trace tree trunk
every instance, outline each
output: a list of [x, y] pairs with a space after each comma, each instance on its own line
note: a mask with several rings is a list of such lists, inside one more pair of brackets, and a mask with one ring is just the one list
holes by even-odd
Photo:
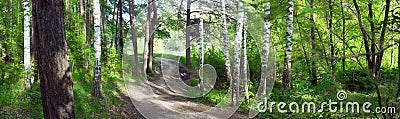
[[[234, 49], [234, 58], [233, 73], [232, 75], [233, 79], [231, 83], [232, 89], [232, 104], [233, 106], [237, 106], [239, 101], [239, 90], [240, 72], [240, 44], [241, 46], [243, 28], [244, 16], [245, 15], [244, 11], [240, 11], [242, 12], [239, 12], [237, 18], [236, 35]], [[243, 3], [239, 0], [238, 3], [238, 9], [241, 10], [243, 9]]]
[[385, 47], [384, 49], [385, 37], [388, 23], [390, 7], [390, 1], [392, 0], [386, 0], [385, 10], [385, 14], [384, 18], [383, 25], [381, 32], [379, 44], [379, 50], [376, 63], [377, 67], [376, 65], [375, 75], [379, 76], [380, 74], [380, 68], [382, 63], [382, 59], [384, 54]]
[[151, 24], [150, 29], [151, 29], [150, 33], [149, 48], [148, 67], [149, 71], [153, 71], [153, 56], [154, 50], [153, 52], [154, 47], [154, 43], [155, 33], [157, 18], [157, 4], [156, 0], [154, 0], [151, 5], [153, 12], [152, 10], [153, 14], [153, 17], [151, 21]]
[[[315, 31], [316, 29], [314, 25], [315, 25], [314, 22], [314, 15], [312, 12], [310, 16], [311, 17], [310, 22], [312, 23], [311, 30], [311, 35], [312, 49], [311, 54], [312, 68], [311, 66], [312, 79], [311, 84], [314, 86], [318, 85], [317, 84], [317, 79], [316, 68], [317, 68], [315, 60], [316, 60], [316, 40]], [[311, 9], [314, 9], [314, 0], [310, 0], [310, 3]]]
[[186, 18], [187, 16], [186, 21], [186, 30], [185, 28], [186, 35], [186, 65], [189, 66], [190, 66], [190, 31], [189, 26], [191, 25], [191, 21], [190, 17], [191, 9], [190, 10], [191, 4], [191, 0], [187, 0], [187, 9]]
[[261, 55], [261, 72], [260, 87], [262, 88], [259, 88], [260, 90], [258, 94], [258, 96], [262, 96], [266, 95], [266, 89], [267, 85], [266, 82], [268, 74], [267, 72], [268, 68], [268, 57], [270, 46], [270, 25], [270, 4], [268, 1], [265, 5], [265, 10], [266, 8], [264, 19], [264, 35], [262, 48]]
[[294, 4], [292, 0], [288, 0], [289, 7], [288, 10], [287, 26], [286, 37], [286, 42], [285, 53], [284, 64], [283, 81], [283, 86], [286, 87], [290, 88], [291, 86], [291, 78], [290, 80], [291, 74], [291, 66], [292, 48], [292, 44], [293, 26], [293, 16]]
[[33, 22], [35, 22], [33, 28], [35, 29], [34, 36], [35, 44], [34, 48], [38, 50], [38, 67], [40, 78], [40, 84], [44, 118], [48, 119], [55, 118], [75, 118], [74, 104], [73, 87], [73, 83], [68, 59], [68, 55], [65, 29], [64, 26], [64, 6], [62, 0], [33, 0]]
[[[105, 12], [106, 9], [107, 0], [102, 0], [101, 7], [101, 13], [102, 27], [101, 25], [102, 29], [102, 33], [105, 34], [107, 34], [106, 23], [107, 25], [106, 14], [105, 15], [106, 11]], [[102, 35], [103, 37], [103, 47], [106, 49], [102, 50], [102, 54], [104, 57], [104, 62], [107, 62], [108, 60], [108, 40], [107, 35]]]
[[227, 22], [226, 1], [227, 0], [223, 0], [221, 1], [222, 11], [222, 25], [223, 29], [222, 33], [224, 46], [225, 65], [225, 67], [227, 78], [227, 82], [229, 83], [232, 79], [231, 69], [230, 56], [230, 50], [229, 46], [230, 44], [229, 42]]
[[30, 76], [31, 70], [31, 62], [30, 45], [30, 1], [28, 0], [24, 0], [23, 5], [24, 3], [24, 60], [25, 78], [25, 89], [30, 89], [31, 87], [31, 74]]
[[244, 92], [247, 103], [249, 103], [250, 102], [248, 90], [248, 83], [249, 79], [248, 72], [248, 68], [247, 51], [247, 27], [248, 29], [247, 22], [247, 17], [245, 14], [244, 18], [243, 27], [243, 32], [242, 47], [241, 52], [242, 56], [241, 63], [242, 68], [241, 69], [241, 82], [240, 80], [242, 86], [241, 89], [242, 92]]
[[[341, 0], [340, 3], [341, 7], [342, 21], [342, 27], [343, 27], [341, 36], [343, 40], [343, 44], [345, 44], [346, 38], [346, 18], [344, 13], [344, 9], [343, 0]], [[345, 72], [345, 64], [346, 58], [343, 58], [342, 61], [342, 72]], [[343, 49], [343, 56], [346, 56], [346, 51], [347, 50]]]
[[135, 71], [137, 71], [132, 74], [137, 75], [141, 73], [139, 67], [138, 55], [137, 46], [136, 28], [135, 25], [135, 0], [132, 0], [132, 3], [130, 4], [131, 12], [130, 17], [131, 23], [130, 21], [131, 25], [131, 30], [132, 40], [134, 52], [135, 68], [135, 70]]
[[[199, 17], [200, 21], [199, 26], [200, 37], [199, 35], [200, 39], [200, 48], [199, 46], [200, 54], [200, 72], [201, 70], [200, 74], [202, 78], [203, 76], [202, 77], [203, 73], [202, 69], [203, 71], [204, 61], [204, 26], [203, 13], [201, 0], [197, 1], [199, 2], [200, 18]], [[203, 79], [200, 79], [200, 96], [203, 96], [204, 92], [204, 83]]]
[[100, 20], [101, 20], [100, 5], [99, 0], [95, 0], [93, 1], [94, 15], [94, 55], [95, 53], [94, 58], [94, 95], [98, 97], [101, 97], [102, 93], [101, 74], [101, 36], [100, 25], [101, 27]]
[[142, 71], [145, 75], [147, 73], [148, 63], [149, 49], [150, 33], [150, 28], [151, 20], [150, 22], [151, 16], [151, 3], [155, 0], [149, 0], [147, 6], [148, 6], [147, 9], [147, 13], [146, 28], [145, 39], [144, 43], [143, 58], [143, 67]]
[[124, 45], [123, 40], [123, 22], [124, 22], [122, 14], [123, 14], [123, 7], [121, 6], [124, 6], [124, 2], [123, 0], [119, 0], [119, 28], [118, 37], [117, 41], [118, 39], [117, 46], [118, 44], [117, 53], [121, 54], [120, 55], [120, 57], [122, 61], [123, 53], [123, 45], [124, 47], [123, 43]]
[[332, 0], [329, 0], [329, 23], [328, 27], [329, 31], [330, 49], [330, 60], [331, 72], [331, 76], [333, 80], [336, 80], [335, 73], [336, 70], [335, 65], [335, 58], [334, 60], [335, 54], [335, 49], [334, 44], [335, 44], [333, 40], [333, 33], [331, 32], [334, 32], [332, 28], [334, 27], [332, 27], [333, 21], [333, 5]]

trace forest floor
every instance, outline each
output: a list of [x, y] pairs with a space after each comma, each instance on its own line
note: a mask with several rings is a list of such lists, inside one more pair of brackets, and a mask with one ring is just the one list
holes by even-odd
[[[221, 116], [212, 114], [218, 113], [222, 114], [227, 112], [222, 111], [220, 112], [214, 112], [211, 114], [205, 116], [199, 113], [209, 110], [216, 105], [209, 103], [200, 103], [195, 101], [197, 100], [193, 98], [189, 98], [178, 95], [167, 86], [165, 82], [164, 77], [161, 72], [161, 68], [158, 69], [153, 75], [147, 82], [147, 85], [150, 86], [155, 98], [152, 98], [146, 95], [152, 95], [151, 93], [134, 89], [130, 95], [135, 95], [142, 94], [147, 96], [140, 96], [143, 97], [147, 97], [141, 100], [137, 98], [130, 98], [124, 94], [121, 94], [121, 102], [126, 103], [119, 109], [115, 109], [115, 112], [122, 112], [119, 110], [123, 110], [122, 116], [125, 118], [145, 118], [135, 107], [140, 107], [141, 112], [147, 114], [143, 114], [148, 118], [177, 118], [181, 117], [190, 118], [217, 118]], [[246, 114], [242, 112], [237, 111], [232, 114], [231, 119], [244, 119], [248, 118]], [[180, 63], [176, 60], [166, 59], [169, 63], [167, 65], [163, 65], [163, 69], [167, 68], [174, 65], [176, 66]], [[183, 68], [187, 71], [191, 71], [188, 68], [179, 66]], [[156, 58], [159, 65], [160, 58]], [[133, 87], [127, 86], [131, 91], [132, 88]], [[147, 87], [142, 87], [140, 88], [144, 89]], [[143, 101], [146, 102], [144, 105]], [[129, 89], [127, 92], [129, 93]]]

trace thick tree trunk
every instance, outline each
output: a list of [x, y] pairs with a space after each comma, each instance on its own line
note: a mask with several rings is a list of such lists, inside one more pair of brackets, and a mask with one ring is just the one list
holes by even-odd
[[154, 43], [155, 33], [157, 18], [157, 3], [156, 5], [157, 1], [155, 0], [154, 0], [151, 5], [153, 12], [152, 10], [153, 14], [153, 17], [151, 21], [151, 24], [150, 29], [151, 29], [150, 33], [149, 48], [148, 67], [149, 71], [153, 71], [153, 56], [154, 50], [153, 52], [154, 47]]
[[190, 6], [191, 8], [191, 0], [187, 0], [187, 6], [186, 21], [186, 30], [185, 28], [186, 36], [186, 65], [189, 66], [190, 66], [190, 31], [189, 27], [191, 24], [191, 20], [190, 15], [191, 11]]
[[292, 48], [292, 44], [293, 26], [293, 17], [294, 3], [292, 0], [288, 0], [289, 7], [288, 8], [287, 26], [286, 37], [286, 42], [285, 53], [284, 64], [283, 81], [283, 86], [286, 87], [290, 88], [291, 86], [291, 66]]
[[35, 44], [34, 48], [38, 50], [38, 66], [40, 77], [40, 84], [44, 118], [48, 119], [57, 118], [75, 118], [74, 105], [73, 87], [73, 83], [69, 64], [65, 29], [64, 26], [64, 6], [62, 0], [33, 0], [33, 22], [35, 22], [33, 28], [35, 29], [34, 36]]
[[[310, 16], [311, 17], [310, 21], [313, 25], [311, 27], [311, 37], [312, 47], [311, 56], [312, 68], [311, 66], [312, 79], [311, 84], [314, 86], [318, 85], [317, 84], [317, 79], [318, 81], [317, 77], [316, 68], [317, 68], [315, 60], [316, 60], [316, 40], [315, 31], [316, 29], [314, 25], [314, 15], [312, 12]], [[314, 0], [310, 0], [310, 5], [312, 10], [314, 7]]]
[[[238, 16], [237, 20], [236, 33], [234, 48], [234, 59], [233, 72], [232, 76], [233, 78], [231, 83], [232, 89], [232, 104], [233, 106], [237, 106], [239, 101], [239, 90], [240, 72], [240, 44], [241, 46], [243, 28], [244, 16], [245, 15], [244, 11], [242, 11], [237, 14]], [[239, 0], [238, 3], [238, 9], [241, 10], [243, 9], [243, 3]]]
[[136, 72], [133, 72], [134, 75], [137, 75], [141, 73], [141, 70], [139, 68], [138, 53], [137, 48], [137, 39], [136, 34], [135, 17], [135, 0], [132, 0], [132, 3], [130, 5], [131, 12], [130, 17], [131, 23], [130, 21], [131, 25], [131, 31], [132, 39], [134, 54], [135, 65], [134, 67]]
[[[203, 13], [201, 0], [199, 0], [199, 4], [200, 16], [199, 30], [200, 34], [200, 42], [199, 46], [200, 54], [200, 68], [201, 73], [200, 71], [201, 78], [203, 74], [202, 69], [203, 71], [204, 61], [204, 26]], [[204, 83], [203, 79], [200, 79], [200, 95], [203, 96], [204, 92]]]
[[30, 76], [31, 70], [31, 61], [30, 44], [30, 1], [28, 0], [24, 0], [23, 5], [24, 3], [24, 60], [25, 78], [25, 89], [30, 89], [31, 87], [31, 74]]
[[145, 39], [144, 43], [143, 58], [143, 67], [142, 71], [145, 75], [146, 74], [148, 66], [148, 61], [149, 57], [148, 59], [149, 53], [149, 43], [151, 35], [150, 32], [151, 32], [150, 28], [151, 24], [151, 7], [150, 7], [152, 3], [155, 0], [149, 0], [147, 6], [148, 6], [147, 9], [147, 13], [146, 28]]
[[101, 97], [102, 93], [101, 74], [101, 35], [100, 26], [101, 26], [100, 22], [101, 16], [100, 9], [100, 5], [99, 0], [95, 0], [93, 1], [94, 15], [94, 88], [93, 92], [95, 96], [100, 97]]
[[222, 33], [224, 46], [225, 65], [225, 67], [227, 78], [227, 82], [229, 83], [232, 79], [231, 69], [230, 56], [230, 50], [229, 46], [230, 44], [229, 42], [227, 22], [226, 1], [227, 0], [223, 0], [221, 1], [222, 11], [222, 25], [223, 29]]

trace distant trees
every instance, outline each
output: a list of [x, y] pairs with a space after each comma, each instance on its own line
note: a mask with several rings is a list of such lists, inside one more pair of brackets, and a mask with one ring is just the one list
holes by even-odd
[[30, 36], [30, 1], [28, 0], [24, 0], [23, 4], [24, 6], [24, 60], [25, 78], [25, 88], [27, 89], [31, 88], [31, 64], [30, 41], [31, 43]]
[[34, 31], [33, 35], [35, 44], [34, 47], [37, 51], [38, 67], [40, 78], [40, 84], [44, 118], [48, 119], [53, 118], [75, 118], [73, 89], [73, 83], [68, 59], [68, 55], [65, 29], [64, 26], [64, 7], [63, 0], [34, 0], [32, 8], [33, 20], [32, 18]]

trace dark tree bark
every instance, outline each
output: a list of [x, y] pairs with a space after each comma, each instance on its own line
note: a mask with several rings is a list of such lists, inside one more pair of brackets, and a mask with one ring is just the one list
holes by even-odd
[[328, 27], [329, 31], [330, 49], [330, 58], [331, 72], [331, 76], [334, 81], [335, 79], [335, 69], [336, 71], [335, 64], [335, 58], [334, 60], [335, 54], [335, 50], [333, 38], [333, 26], [332, 28], [333, 20], [333, 5], [332, 0], [329, 0], [329, 23]]
[[[317, 85], [317, 81], [316, 66], [316, 61], [315, 63], [316, 55], [316, 40], [315, 31], [316, 29], [314, 25], [314, 17], [313, 13], [311, 13], [310, 18], [311, 18], [310, 21], [313, 25], [311, 27], [311, 35], [312, 49], [311, 53], [312, 61], [311, 59], [312, 64], [311, 62], [312, 68], [311, 66], [312, 79], [311, 83], [314, 87], [315, 86]], [[313, 10], [314, 7], [314, 0], [310, 0], [310, 5]]]
[[124, 5], [124, 1], [123, 0], [119, 0], [119, 7], [118, 5], [119, 9], [119, 26], [118, 39], [117, 39], [118, 41], [117, 46], [118, 44], [117, 53], [120, 53], [121, 60], [123, 56], [123, 49], [124, 45], [123, 40], [123, 28], [122, 26], [124, 21], [123, 19], [123, 15], [122, 17], [123, 11], [122, 6]]
[[191, 11], [190, 6], [191, 8], [191, 0], [187, 0], [187, 9], [186, 18], [187, 16], [186, 21], [186, 30], [185, 28], [186, 36], [186, 65], [189, 66], [190, 66], [190, 30], [189, 28], [191, 21], [190, 15]]
[[107, 25], [106, 14], [105, 16], [106, 10], [105, 12], [106, 8], [107, 0], [102, 0], [101, 5], [101, 18], [102, 22], [101, 26], [102, 24], [101, 29], [102, 27], [103, 40], [102, 38], [103, 42], [102, 43], [104, 50], [102, 50], [102, 56], [104, 57], [104, 61], [107, 62], [108, 58], [108, 40], [107, 35], [103, 35], [106, 34], [107, 34], [106, 23]]
[[44, 118], [48, 119], [59, 118], [75, 118], [74, 105], [73, 87], [73, 83], [68, 59], [68, 55], [66, 37], [64, 25], [64, 5], [62, 0], [34, 0], [32, 9], [33, 11], [33, 20], [34, 24], [33, 28], [35, 29], [33, 34], [35, 42], [34, 47], [37, 51], [38, 61], [38, 67], [40, 78], [40, 83]]

